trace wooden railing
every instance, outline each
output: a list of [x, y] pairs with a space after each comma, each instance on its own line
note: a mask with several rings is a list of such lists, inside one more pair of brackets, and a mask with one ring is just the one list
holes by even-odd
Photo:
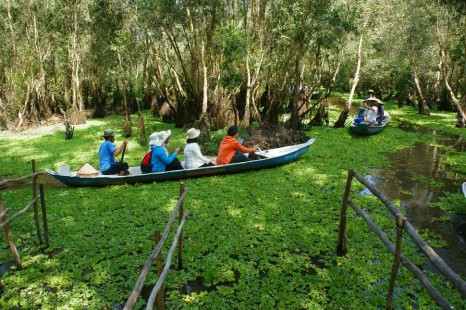
[[[155, 234], [155, 239], [156, 245], [146, 262], [132, 292], [124, 307], [125, 310], [133, 309], [136, 302], [140, 294], [149, 271], [152, 264], [155, 259], [157, 260], [157, 264], [158, 280], [152, 290], [148, 300], [146, 309], [152, 309], [155, 301], [157, 309], [160, 310], [164, 309], [164, 290], [163, 283], [171, 265], [172, 256], [178, 244], [178, 269], [182, 269], [182, 252], [183, 248], [182, 235], [182, 231], [187, 214], [183, 209], [184, 209], [183, 205], [188, 189], [184, 187], [184, 183], [180, 182], [180, 197], [165, 228], [163, 235], [160, 238], [160, 232], [156, 231]], [[170, 248], [165, 266], [163, 266], [161, 254], [161, 250], [166, 240], [177, 215], [179, 213], [180, 222], [172, 244]]]
[[[393, 309], [393, 292], [398, 266], [400, 262], [415, 275], [431, 296], [442, 309], [453, 309], [453, 307], [438, 291], [430, 282], [421, 270], [414, 264], [401, 254], [402, 236], [403, 229], [406, 232], [434, 266], [440, 271], [440, 273], [454, 285], [464, 298], [466, 298], [466, 282], [459, 277], [437, 254], [428, 244], [423, 241], [415, 229], [407, 219], [402, 216], [396, 206], [362, 176], [352, 169], [348, 169], [348, 173], [346, 186], [341, 208], [337, 247], [337, 255], [342, 256], [346, 254], [348, 242], [347, 235], [346, 219], [347, 205], [349, 204], [353, 210], [364, 219], [368, 225], [395, 257], [392, 267], [389, 290], [386, 308]], [[349, 198], [352, 180], [354, 178], [369, 189], [371, 193], [381, 200], [390, 212], [396, 217], [397, 235], [396, 247], [381, 229], [372, 221], [370, 217]]]
[[41, 204], [42, 216], [44, 227], [44, 231], [45, 243], [48, 248], [49, 244], [48, 224], [43, 183], [39, 185], [40, 195], [37, 195], [37, 180], [40, 175], [46, 172], [35, 172], [35, 162], [33, 159], [32, 164], [32, 169], [33, 173], [13, 179], [2, 179], [0, 182], [0, 190], [8, 189], [13, 184], [33, 178], [32, 186], [33, 192], [32, 199], [24, 208], [8, 218], [6, 219], [7, 213], [11, 211], [11, 208], [4, 209], [2, 197], [0, 191], [0, 228], [4, 229], [6, 233], [10, 249], [14, 257], [15, 263], [18, 269], [22, 269], [22, 265], [21, 260], [14, 242], [12, 233], [9, 224], [15, 220], [19, 216], [23, 214], [33, 206], [37, 236], [41, 245], [43, 242], [40, 225], [39, 212], [37, 202], [40, 199]]

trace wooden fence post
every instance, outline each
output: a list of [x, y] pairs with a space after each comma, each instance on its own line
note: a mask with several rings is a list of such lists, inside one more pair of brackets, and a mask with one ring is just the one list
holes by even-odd
[[[19, 268], [17, 269], [22, 269], [22, 264], [16, 247], [13, 240], [13, 237], [8, 225], [4, 225], [4, 229], [6, 233], [9, 245], [15, 261], [15, 265]], [[3, 202], [0, 194], [0, 213], [4, 212], [3, 207]], [[4, 222], [3, 216], [0, 220], [2, 221], [0, 222]]]
[[402, 238], [403, 228], [403, 217], [399, 212], [396, 216], [396, 243], [395, 254], [390, 278], [389, 289], [387, 298], [387, 302], [386, 309], [389, 310], [393, 309], [393, 297], [395, 285], [396, 277], [399, 268], [401, 257]]
[[[37, 204], [35, 201], [33, 206], [34, 212], [34, 216], [36, 227], [37, 234], [40, 244], [44, 243], [43, 242], [41, 234], [40, 225], [39, 214]], [[37, 181], [38, 175], [34, 175], [33, 178], [33, 198], [34, 200], [37, 196]], [[36, 164], [34, 158], [31, 162], [32, 166], [32, 174], [36, 173]]]
[[[180, 270], [182, 269], [183, 247], [183, 234], [181, 231], [181, 233], [178, 240], [178, 269]], [[184, 213], [184, 203], [181, 203], [179, 210], [179, 214], [180, 224]], [[180, 182], [180, 192], [179, 196], [181, 197], [185, 190], [185, 186], [184, 182]]]
[[[164, 310], [164, 288], [163, 283], [156, 297], [156, 306], [158, 310]], [[157, 272], [159, 278], [163, 271], [163, 264], [162, 259], [161, 248], [156, 258], [157, 264]], [[155, 233], [155, 241], [156, 245], [158, 244], [161, 238], [160, 233], [161, 232], [157, 231]]]
[[347, 252], [347, 234], [346, 217], [348, 201], [351, 188], [352, 178], [353, 178], [354, 170], [349, 168], [348, 172], [346, 185], [340, 213], [340, 219], [338, 237], [336, 254], [339, 256], [344, 256]]
[[43, 222], [44, 226], [44, 230], [46, 246], [49, 247], [49, 237], [48, 224], [46, 208], [44, 190], [44, 185], [42, 184], [41, 183], [39, 187], [40, 189], [41, 206], [42, 212]]

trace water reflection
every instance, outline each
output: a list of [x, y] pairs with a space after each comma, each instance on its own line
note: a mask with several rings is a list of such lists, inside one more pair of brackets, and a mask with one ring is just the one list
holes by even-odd
[[[466, 222], [466, 215], [451, 215], [447, 212], [439, 209], [429, 207], [430, 203], [437, 201], [442, 196], [444, 191], [452, 193], [461, 193], [460, 185], [463, 181], [462, 176], [442, 168], [439, 154], [444, 151], [437, 146], [432, 146], [422, 143], [416, 143], [412, 148], [399, 151], [389, 155], [390, 169], [368, 169], [368, 173], [372, 175], [371, 182], [390, 200], [399, 200], [401, 209], [406, 210], [407, 219], [419, 230], [427, 229], [437, 234], [448, 243], [448, 248], [435, 248], [438, 254], [457, 274], [466, 279], [466, 246], [465, 242]], [[434, 142], [437, 144], [448, 145], [460, 151], [464, 151], [465, 143], [462, 139], [442, 139]], [[452, 221], [444, 223], [432, 220], [443, 216], [450, 216]], [[419, 177], [426, 178], [430, 182], [418, 181]]]

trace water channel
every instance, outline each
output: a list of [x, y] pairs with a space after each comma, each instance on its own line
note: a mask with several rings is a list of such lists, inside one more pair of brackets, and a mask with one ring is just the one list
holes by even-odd
[[[449, 171], [447, 166], [442, 165], [440, 154], [445, 151], [439, 147], [424, 143], [415, 143], [411, 148], [398, 151], [394, 153], [387, 155], [390, 162], [390, 169], [367, 169], [366, 178], [391, 201], [400, 200], [400, 208], [406, 211], [406, 216], [418, 231], [427, 229], [437, 235], [448, 244], [448, 248], [434, 248], [437, 253], [457, 274], [466, 280], [466, 214], [455, 214], [435, 208], [430, 207], [430, 203], [437, 202], [443, 196], [445, 191], [452, 193], [461, 193], [461, 183], [465, 181], [464, 177]], [[466, 142], [462, 138], [445, 135], [441, 135], [431, 130], [412, 126], [410, 123], [400, 122], [398, 128], [407, 131], [413, 131], [433, 135], [433, 144], [448, 146], [459, 152], [466, 152]], [[342, 109], [346, 102], [340, 97], [329, 98], [330, 104]], [[350, 114], [356, 115], [359, 103], [355, 103]], [[449, 217], [451, 221], [435, 221], [441, 217]], [[430, 265], [424, 266], [432, 271], [435, 267]], [[419, 181], [419, 177], [429, 180], [429, 182]], [[441, 186], [433, 186], [429, 184], [437, 183]]]
[[[466, 278], [466, 215], [459, 215], [428, 206], [433, 202], [436, 202], [447, 191], [451, 193], [461, 193], [461, 184], [464, 180], [461, 176], [442, 167], [440, 155], [442, 151], [438, 146], [434, 146], [424, 143], [415, 143], [411, 148], [398, 151], [387, 156], [390, 162], [390, 169], [367, 169], [367, 177], [390, 201], [399, 200], [401, 209], [406, 211], [406, 216], [418, 231], [427, 229], [435, 234], [448, 243], [448, 248], [434, 248], [438, 255], [458, 274], [463, 278]], [[459, 138], [444, 140], [445, 136], [437, 136], [432, 132], [427, 132], [434, 135], [434, 145], [447, 145], [463, 153], [466, 148], [466, 142]], [[420, 131], [419, 127], [414, 128], [408, 123], [401, 122], [398, 128], [408, 131], [413, 130]], [[441, 217], [449, 217], [452, 221], [436, 221]], [[419, 181], [419, 177], [429, 180], [429, 182]], [[433, 266], [427, 265], [426, 268], [433, 270]], [[430, 184], [441, 184], [435, 186]]]

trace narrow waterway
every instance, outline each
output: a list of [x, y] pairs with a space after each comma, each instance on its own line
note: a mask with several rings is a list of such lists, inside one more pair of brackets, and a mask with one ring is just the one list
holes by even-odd
[[[443, 150], [437, 146], [433, 146], [423, 143], [415, 143], [412, 148], [401, 150], [388, 156], [390, 163], [390, 169], [367, 169], [368, 177], [381, 192], [392, 201], [399, 200], [401, 209], [406, 210], [406, 216], [418, 231], [427, 229], [436, 234], [448, 243], [448, 248], [434, 248], [441, 258], [458, 274], [464, 279], [466, 278], [466, 215], [458, 215], [429, 206], [432, 202], [436, 202], [447, 191], [451, 193], [461, 193], [461, 183], [464, 181], [461, 176], [450, 171], [442, 165], [440, 155]], [[434, 135], [435, 139], [434, 144], [439, 145], [445, 145], [464, 153], [466, 146], [465, 140], [453, 137], [437, 136], [435, 132], [428, 132]], [[419, 128], [414, 129], [408, 124], [401, 122], [399, 128], [406, 130], [415, 130], [419, 132]], [[443, 216], [450, 217], [451, 221], [442, 221], [434, 220]], [[419, 177], [428, 181], [419, 181]], [[425, 268], [433, 268], [431, 265]]]

